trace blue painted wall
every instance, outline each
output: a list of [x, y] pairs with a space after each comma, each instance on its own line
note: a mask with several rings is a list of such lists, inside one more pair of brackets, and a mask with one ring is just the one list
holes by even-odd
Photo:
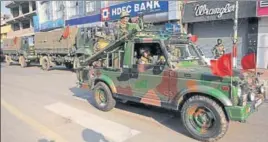
[[53, 21], [48, 21], [44, 23], [40, 24], [40, 25], [39, 29], [42, 30], [46, 30], [53, 29], [57, 28], [64, 27], [64, 20], [62, 19], [58, 19]]
[[34, 32], [39, 32], [40, 31], [39, 24], [39, 16], [33, 16]]
[[65, 25], [67, 26], [67, 25], [71, 26], [75, 25], [79, 25], [83, 24], [92, 23], [100, 21], [100, 14], [96, 14], [98, 15], [94, 15], [82, 17], [68, 20], [65, 21]]

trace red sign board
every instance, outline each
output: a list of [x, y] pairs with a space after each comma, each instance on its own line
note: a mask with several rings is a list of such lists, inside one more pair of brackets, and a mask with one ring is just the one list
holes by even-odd
[[268, 16], [268, 1], [257, 1], [257, 16], [260, 17]]

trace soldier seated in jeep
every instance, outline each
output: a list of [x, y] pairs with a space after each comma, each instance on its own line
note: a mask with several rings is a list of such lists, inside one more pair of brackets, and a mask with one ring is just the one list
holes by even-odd
[[142, 55], [138, 61], [139, 64], [148, 64], [152, 62], [152, 57], [150, 56], [150, 52], [148, 48], [149, 47], [145, 47], [145, 48], [141, 50], [141, 53]]

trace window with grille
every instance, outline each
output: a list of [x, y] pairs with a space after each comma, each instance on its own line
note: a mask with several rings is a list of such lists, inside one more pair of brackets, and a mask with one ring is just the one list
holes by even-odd
[[69, 1], [70, 6], [69, 7], [69, 15], [70, 17], [74, 16], [78, 14], [78, 1]]
[[56, 11], [55, 9], [56, 13], [56, 19], [63, 18], [64, 18], [64, 10], [65, 8], [64, 1], [56, 1]]
[[96, 1], [86, 1], [86, 12], [89, 13], [94, 12], [96, 9]]
[[51, 15], [51, 10], [49, 1], [47, 1], [42, 3], [41, 4], [40, 13], [39, 14], [41, 18], [40, 19], [40, 23], [41, 23], [51, 20], [52, 16]]

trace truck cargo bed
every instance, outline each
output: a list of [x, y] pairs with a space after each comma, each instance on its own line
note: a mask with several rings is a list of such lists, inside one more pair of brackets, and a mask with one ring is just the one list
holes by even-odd
[[35, 53], [40, 54], [69, 54], [75, 52], [73, 51], [74, 49], [72, 48], [36, 48], [35, 51]]
[[63, 35], [65, 29], [61, 29], [47, 32], [39, 32], [35, 33], [35, 49], [39, 52], [45, 53], [45, 52], [66, 53], [67, 53], [66, 51], [74, 47], [76, 35], [78, 30], [78, 28], [74, 27], [70, 27], [70, 32], [69, 36], [65, 39], [62, 35]]

